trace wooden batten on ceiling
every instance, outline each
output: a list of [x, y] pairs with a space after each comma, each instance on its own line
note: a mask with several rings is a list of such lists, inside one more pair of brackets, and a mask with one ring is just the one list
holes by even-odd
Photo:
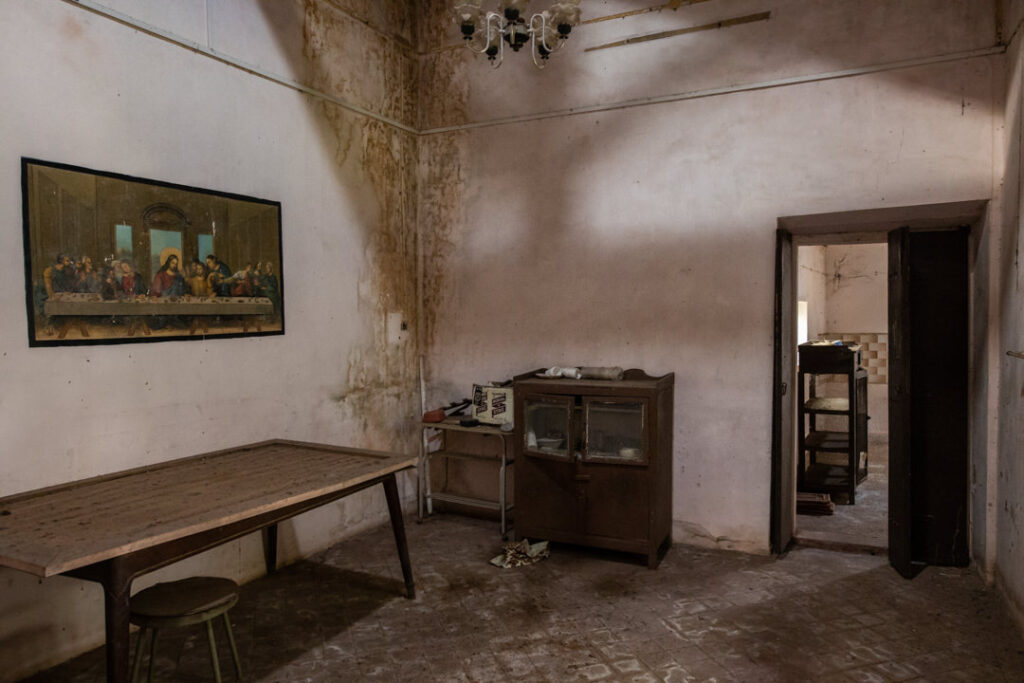
[[681, 7], [706, 2], [710, 0], [672, 0], [663, 4], [640, 9], [627, 11], [586, 20], [581, 23], [586, 24], [590, 24], [605, 21], [624, 18], [654, 12], [658, 12], [667, 9], [676, 10]]
[[587, 48], [583, 51], [587, 52], [616, 47], [635, 44], [708, 30], [719, 29], [749, 23], [768, 20], [771, 15], [770, 11], [741, 16], [696, 26], [677, 29], [636, 36], [613, 42]]

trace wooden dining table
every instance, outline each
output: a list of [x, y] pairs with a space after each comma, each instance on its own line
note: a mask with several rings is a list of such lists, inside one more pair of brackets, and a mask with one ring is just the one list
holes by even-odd
[[41, 577], [64, 575], [101, 583], [105, 596], [107, 681], [123, 683], [129, 680], [129, 603], [132, 581], [138, 576], [250, 533], [263, 529], [265, 561], [268, 573], [277, 569], [277, 523], [379, 483], [383, 485], [408, 599], [413, 599], [415, 591], [395, 473], [415, 467], [415, 456], [287, 440], [269, 440], [0, 498], [0, 564]]

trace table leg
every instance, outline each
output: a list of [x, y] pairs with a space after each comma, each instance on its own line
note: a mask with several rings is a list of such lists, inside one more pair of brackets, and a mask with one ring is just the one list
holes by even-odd
[[116, 560], [106, 562], [102, 582], [105, 598], [106, 648], [107, 683], [128, 683], [130, 671], [129, 648], [129, 624], [130, 610], [129, 601], [131, 586], [131, 579]]
[[499, 434], [502, 451], [499, 472], [499, 496], [498, 496], [500, 511], [500, 526], [501, 536], [503, 541], [507, 540], [508, 536], [508, 528], [506, 516], [506, 472], [507, 464], [506, 460], [507, 452], [505, 435]]
[[277, 546], [278, 528], [276, 523], [265, 527], [263, 531], [264, 557], [267, 574], [275, 573], [277, 565]]
[[383, 482], [387, 503], [400, 560], [405, 584], [407, 597], [411, 599], [415, 599], [415, 589], [408, 550], [401, 507], [395, 475], [392, 473], [385, 478]]

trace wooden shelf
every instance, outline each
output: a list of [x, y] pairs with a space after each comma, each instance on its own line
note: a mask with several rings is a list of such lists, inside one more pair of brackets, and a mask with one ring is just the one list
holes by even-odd
[[[432, 500], [457, 504], [495, 511], [501, 511], [501, 504], [497, 501], [495, 501], [446, 493], [431, 493]], [[511, 511], [512, 505], [506, 506], [506, 511]]]
[[805, 489], [809, 491], [819, 491], [823, 492], [842, 491], [849, 487], [849, 469], [845, 466], [817, 463], [809, 466], [805, 473]]
[[455, 417], [449, 417], [441, 422], [421, 422], [422, 428], [431, 428], [450, 431], [457, 431], [493, 435], [501, 435], [506, 434], [511, 435], [512, 432], [502, 432], [499, 427], [492, 425], [487, 425], [483, 424], [470, 427], [460, 425], [460, 420], [465, 418]]
[[807, 433], [804, 446], [807, 450], [837, 452], [841, 452], [845, 453], [849, 451], [849, 435], [847, 432], [825, 431], [816, 431]]
[[[845, 492], [849, 489], [850, 483], [848, 466], [823, 463], [815, 463], [808, 466], [804, 476], [804, 490], [814, 492]], [[857, 470], [856, 483], [862, 482], [866, 477], [866, 470]]]
[[815, 397], [807, 400], [804, 404], [804, 410], [809, 413], [812, 412], [820, 414], [847, 414], [849, 411], [849, 398], [835, 398]]
[[[500, 455], [496, 454], [488, 454], [443, 450], [439, 450], [428, 453], [430, 457], [445, 457], [459, 459], [481, 460], [485, 461], [494, 462], [500, 460]], [[508, 457], [505, 464], [510, 464], [514, 461]]]

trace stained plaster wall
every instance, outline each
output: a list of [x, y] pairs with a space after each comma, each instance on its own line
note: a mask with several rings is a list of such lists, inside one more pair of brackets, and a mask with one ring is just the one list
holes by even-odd
[[807, 302], [807, 328], [808, 340], [813, 340], [818, 338], [819, 333], [826, 331], [825, 320], [827, 297], [825, 261], [825, 246], [803, 246], [798, 248], [797, 270], [797, 300]]
[[[946, 201], [994, 195], [994, 132], [1002, 103], [1001, 54], [713, 95], [695, 91], [843, 71], [990, 48], [996, 43], [995, 3], [959, 2], [710, 2], [582, 26], [543, 73], [513, 54], [499, 70], [444, 48], [451, 40], [436, 38], [424, 61], [424, 79], [437, 97], [424, 101], [423, 126], [440, 162], [421, 156], [423, 193], [445, 204], [430, 210], [445, 218], [443, 232], [426, 241], [428, 291], [438, 306], [427, 329], [430, 397], [435, 402], [463, 395], [471, 382], [504, 377], [545, 364], [620, 365], [676, 374], [673, 519], [675, 540], [766, 552], [768, 548], [774, 231], [777, 216]], [[587, 53], [585, 48], [617, 39], [771, 9], [771, 20]], [[635, 3], [607, 1], [586, 4], [590, 18], [636, 8]], [[489, 122], [512, 116], [526, 117], [516, 122], [430, 133], [430, 128]], [[630, 100], [676, 94], [679, 100], [645, 106], [614, 106]], [[566, 109], [604, 104], [609, 109], [571, 116]]]
[[831, 245], [826, 247], [827, 289], [826, 323], [828, 332], [847, 333], [883, 333], [887, 331], [887, 246], [883, 244], [854, 244], [850, 245]]
[[[0, 286], [10, 294], [0, 305], [0, 436], [0, 496], [127, 468], [274, 437], [331, 442], [414, 453], [417, 443], [409, 425], [418, 410], [414, 346], [385, 341], [385, 312], [401, 312], [416, 333], [415, 137], [60, 0], [0, 0], [0, 85], [6, 104], [0, 111]], [[23, 290], [20, 159], [23, 155], [282, 202], [286, 335], [276, 337], [63, 348], [28, 348]], [[406, 123], [413, 123], [416, 61], [410, 46], [412, 26], [406, 2], [304, 1], [106, 0], [105, 6], [163, 32]], [[43, 581], [0, 569], [0, 679], [13, 680], [103, 642], [102, 596], [99, 586], [59, 577]], [[369, 491], [282, 524], [280, 551], [285, 562], [306, 555], [351, 532], [387, 518], [383, 495]], [[136, 587], [169, 577], [206, 572], [247, 580], [262, 572], [260, 537], [252, 535], [144, 578]], [[400, 484], [407, 501], [414, 495], [411, 477]]]
[[1006, 355], [1007, 351], [1024, 351], [1024, 274], [1020, 260], [1024, 190], [1024, 176], [1021, 172], [1022, 126], [1024, 119], [1024, 49], [1019, 23], [1024, 13], [1024, 3], [1010, 1], [1007, 5], [1009, 47], [1006, 62], [1006, 100], [1003, 135], [1006, 148], [998, 160], [998, 167], [1004, 174], [1004, 193], [994, 212], [995, 219], [983, 245], [989, 255], [990, 267], [988, 277], [991, 287], [987, 301], [987, 316], [975, 323], [989, 330], [991, 341], [987, 349], [998, 372], [986, 378], [999, 400], [986, 405], [986, 414], [992, 417], [988, 423], [987, 440], [998, 444], [998, 458], [986, 470], [976, 466], [972, 470], [972, 486], [987, 493], [985, 509], [975, 505], [974, 513], [987, 521], [983, 546], [974, 548], [975, 554], [984, 552], [992, 576], [1007, 597], [1018, 623], [1024, 627], [1024, 462], [1021, 457], [1024, 434], [1021, 406], [1024, 399], [1024, 361]]

